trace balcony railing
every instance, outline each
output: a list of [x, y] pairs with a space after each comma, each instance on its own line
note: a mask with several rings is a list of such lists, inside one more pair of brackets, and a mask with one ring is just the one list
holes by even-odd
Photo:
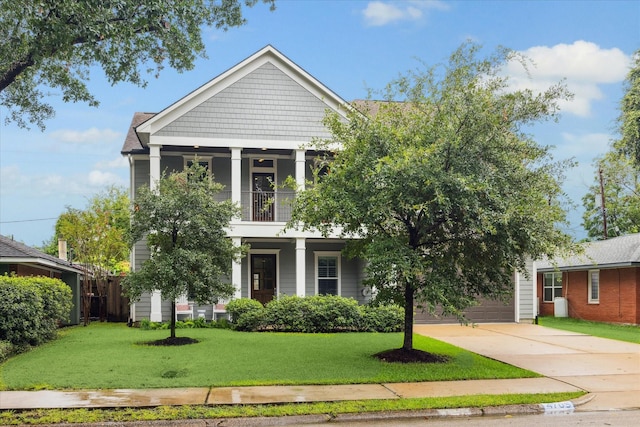
[[[291, 219], [291, 204], [295, 196], [295, 192], [290, 190], [286, 191], [282, 190], [276, 191], [245, 191], [241, 193], [241, 201], [242, 221], [273, 222], [285, 222]], [[215, 201], [223, 201], [231, 199], [231, 191], [222, 191], [214, 195]]]
[[242, 192], [241, 200], [242, 212], [242, 221], [273, 222], [287, 222], [291, 217], [291, 204], [295, 196], [295, 191], [256, 191]]

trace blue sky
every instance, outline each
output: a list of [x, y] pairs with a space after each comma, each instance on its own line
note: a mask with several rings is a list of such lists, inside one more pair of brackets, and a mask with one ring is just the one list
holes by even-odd
[[[578, 207], [569, 211], [571, 226], [567, 231], [579, 238], [586, 236], [581, 224], [581, 199], [594, 179], [592, 164], [594, 158], [607, 151], [609, 142], [616, 137], [615, 122], [632, 53], [640, 47], [640, 1], [340, 1], [277, 1], [277, 9], [271, 13], [262, 3], [246, 11], [248, 25], [225, 32], [207, 29], [204, 34], [209, 59], [199, 59], [193, 70], [180, 74], [166, 68], [158, 78], [149, 75], [149, 84], [145, 90], [128, 84], [108, 85], [99, 69], [92, 73], [89, 88], [102, 104], [94, 109], [83, 104], [65, 104], [53, 93], [50, 101], [58, 111], [43, 133], [37, 127], [27, 130], [0, 123], [0, 233], [35, 246], [50, 238], [57, 218], [68, 207], [85, 208], [88, 198], [112, 184], [127, 186], [129, 181], [127, 163], [119, 154], [132, 114], [137, 111], [158, 112], [268, 44], [272, 45], [348, 102], [366, 97], [368, 88], [379, 89], [400, 74], [419, 65], [418, 59], [430, 65], [444, 62], [450, 53], [466, 40], [478, 42], [488, 52], [501, 45], [527, 54], [537, 65], [530, 80], [523, 81], [520, 71], [507, 70], [515, 82], [536, 88], [548, 86], [564, 78], [575, 99], [564, 106], [560, 123], [545, 123], [530, 130], [540, 144], [555, 145], [554, 155], [559, 159], [574, 157], [580, 165], [567, 172], [566, 192]], [[7, 112], [0, 110], [2, 121]]]

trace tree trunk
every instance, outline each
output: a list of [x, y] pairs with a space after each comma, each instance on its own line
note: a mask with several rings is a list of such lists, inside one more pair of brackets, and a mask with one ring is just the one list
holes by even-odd
[[404, 323], [404, 334], [403, 349], [408, 350], [413, 350], [413, 337], [414, 299], [414, 288], [410, 282], [406, 282], [404, 294], [405, 298], [404, 305], [405, 312]]
[[175, 300], [174, 300], [171, 305], [171, 309], [170, 330], [170, 338], [174, 338], [176, 337], [175, 333], [176, 325], [176, 305]]

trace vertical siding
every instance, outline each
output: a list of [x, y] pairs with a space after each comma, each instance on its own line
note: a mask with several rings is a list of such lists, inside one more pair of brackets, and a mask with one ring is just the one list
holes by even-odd
[[143, 293], [139, 301], [135, 302], [135, 317], [136, 315], [135, 321], [140, 321], [144, 319], [150, 319], [151, 307], [150, 303], [151, 297], [150, 293]]
[[282, 185], [289, 175], [295, 178], [295, 161], [291, 159], [277, 159], [277, 175], [278, 185]]
[[532, 260], [528, 260], [526, 267], [528, 271], [529, 277], [527, 277], [521, 273], [517, 273], [519, 276], [519, 321], [525, 321], [534, 319], [537, 314], [536, 311], [536, 305], [534, 297], [535, 278], [534, 269], [534, 264]]

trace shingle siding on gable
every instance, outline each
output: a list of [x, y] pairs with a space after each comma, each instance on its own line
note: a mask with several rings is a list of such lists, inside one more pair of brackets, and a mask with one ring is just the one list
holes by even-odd
[[271, 63], [265, 64], [196, 107], [159, 131], [156, 135], [218, 138], [308, 141], [315, 137], [328, 137], [329, 134], [321, 122], [324, 116], [327, 105]]

